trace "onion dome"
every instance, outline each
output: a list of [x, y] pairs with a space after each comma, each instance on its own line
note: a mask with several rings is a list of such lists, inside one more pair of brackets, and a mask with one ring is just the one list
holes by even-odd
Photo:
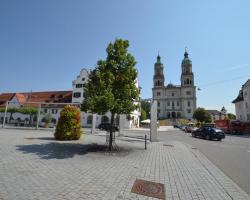
[[192, 61], [189, 59], [187, 49], [185, 49], [184, 58], [182, 61], [182, 65], [192, 65]]

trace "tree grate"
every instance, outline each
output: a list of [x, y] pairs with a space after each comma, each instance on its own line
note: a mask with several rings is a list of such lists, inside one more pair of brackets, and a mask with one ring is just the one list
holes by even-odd
[[164, 184], [158, 183], [153, 182], [139, 179], [136, 179], [131, 190], [132, 193], [140, 194], [140, 195], [157, 198], [160, 199], [165, 200], [165, 191]]

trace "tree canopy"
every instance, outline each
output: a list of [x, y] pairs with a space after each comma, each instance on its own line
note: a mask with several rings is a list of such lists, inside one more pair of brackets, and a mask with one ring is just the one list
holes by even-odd
[[[116, 39], [114, 43], [110, 43], [106, 49], [107, 56], [105, 60], [99, 60], [95, 69], [90, 72], [88, 82], [83, 86], [84, 92], [84, 98], [82, 106], [82, 110], [86, 112], [98, 113], [99, 114], [104, 114], [109, 111], [111, 112], [111, 126], [113, 126], [114, 120], [115, 115], [120, 114], [124, 114], [128, 115], [138, 107], [135, 102], [139, 101], [139, 90], [136, 85], [137, 71], [135, 67], [136, 63], [135, 58], [128, 52], [129, 42], [128, 40]], [[109, 149], [111, 150], [112, 146], [112, 140], [110, 139]], [[112, 129], [110, 129], [110, 138], [112, 138]]]
[[142, 100], [141, 103], [141, 108], [145, 111], [146, 115], [147, 120], [149, 117], [150, 119], [150, 109], [151, 105], [150, 102]]
[[197, 108], [194, 112], [193, 114], [193, 118], [197, 120], [198, 121], [202, 122], [209, 123], [212, 121], [212, 117], [210, 113], [206, 110], [203, 108]]
[[236, 116], [232, 113], [228, 113], [227, 115], [228, 119], [233, 120], [237, 119], [236, 118]]
[[141, 112], [140, 121], [146, 120], [147, 118], [147, 116], [145, 111], [142, 107], [141, 109]]

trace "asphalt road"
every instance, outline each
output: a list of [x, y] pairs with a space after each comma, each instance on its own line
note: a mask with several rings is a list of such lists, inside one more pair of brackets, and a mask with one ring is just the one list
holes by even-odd
[[[184, 133], [184, 132], [177, 129], [175, 130], [163, 131], [159, 132], [159, 141], [166, 141], [175, 140], [190, 144], [195, 147], [201, 152], [212, 162], [219, 168], [236, 183], [245, 191], [250, 195], [250, 135], [238, 136], [227, 135], [225, 139], [221, 141], [212, 141], [196, 138], [191, 137], [191, 134]], [[144, 134], [149, 133], [149, 131], [133, 131], [134, 134]]]

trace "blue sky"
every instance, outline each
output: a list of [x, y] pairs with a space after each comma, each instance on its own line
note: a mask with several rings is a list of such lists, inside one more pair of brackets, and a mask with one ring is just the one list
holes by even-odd
[[148, 98], [152, 96], [151, 91], [154, 64], [156, 60], [157, 52], [160, 51], [164, 68], [166, 83], [180, 84], [180, 76], [181, 64], [185, 47], [188, 48], [189, 55], [192, 60], [196, 86], [201, 88], [201, 91], [197, 91], [197, 104], [208, 109], [219, 109], [224, 105], [230, 112], [234, 112], [234, 106], [231, 102], [237, 95], [241, 86], [250, 76], [250, 1], [216, 0], [205, 1], [191, 0], [187, 1], [181, 0], [172, 1], [166, 0], [128, 0], [124, 1], [112, 0], [45, 0], [41, 1], [31, 0], [0, 0], [0, 67], [1, 71], [0, 86], [0, 92], [23, 92], [32, 91], [63, 90], [72, 89], [71, 85], [81, 68], [93, 68], [98, 60], [106, 58], [105, 49], [108, 43], [118, 38], [128, 39], [130, 43], [129, 51], [136, 57], [140, 84], [142, 88], [142, 98]]

